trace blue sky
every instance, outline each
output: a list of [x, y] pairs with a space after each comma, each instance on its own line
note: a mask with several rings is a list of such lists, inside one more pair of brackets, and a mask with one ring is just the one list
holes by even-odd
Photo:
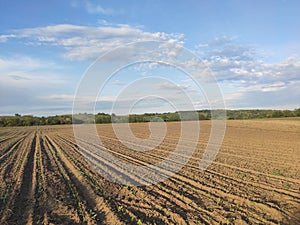
[[[46, 115], [71, 113], [73, 98], [81, 78], [89, 67], [98, 57], [115, 48], [136, 41], [163, 41], [177, 44], [190, 50], [201, 59], [211, 69], [222, 91], [226, 107], [230, 109], [247, 108], [269, 108], [292, 109], [300, 107], [300, 26], [299, 1], [188, 1], [94, 1], [90, 0], [52, 1], [0, 1], [0, 115], [19, 113], [23, 114]], [[125, 69], [111, 78], [98, 100], [96, 111], [109, 112], [118, 95], [130, 84], [140, 77], [162, 76], [163, 80], [151, 84], [157, 96], [167, 97], [166, 93], [170, 90], [169, 95], [174, 97], [172, 82], [190, 94], [195, 107], [199, 109], [209, 107], [209, 105], [202, 103], [203, 95], [183, 74], [171, 68], [141, 65]], [[169, 104], [161, 104], [161, 99], [148, 101], [132, 111], [138, 113], [152, 111], [173, 111]], [[127, 100], [135, 96], [126, 96]], [[176, 103], [181, 101], [171, 98]], [[164, 79], [168, 80], [168, 85]]]

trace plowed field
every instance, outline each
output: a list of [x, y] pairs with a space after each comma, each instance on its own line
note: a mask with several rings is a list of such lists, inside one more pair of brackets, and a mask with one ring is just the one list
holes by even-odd
[[[103, 173], [118, 173], [118, 165], [110, 164], [98, 156], [97, 161], [100, 173], [96, 172], [91, 165], [87, 163], [82, 154], [102, 147], [80, 140], [81, 144], [84, 148], [80, 150], [74, 138], [72, 126], [67, 125], [55, 126], [0, 128], [0, 224], [169, 224], [300, 224], [300, 119], [274, 119], [235, 121], [228, 121], [224, 141], [215, 161], [204, 171], [199, 170], [199, 163], [210, 135], [210, 121], [202, 121], [199, 140], [193, 156], [180, 172], [163, 182], [143, 187], [134, 187], [117, 184], [103, 178]], [[176, 146], [180, 137], [180, 123], [167, 123], [167, 134], [160, 146], [148, 151], [131, 151], [117, 139], [110, 124], [97, 125], [99, 136], [107, 149], [120, 159], [138, 165], [147, 165], [164, 159]], [[141, 138], [146, 138], [150, 135], [147, 123], [130, 124], [134, 134]]]

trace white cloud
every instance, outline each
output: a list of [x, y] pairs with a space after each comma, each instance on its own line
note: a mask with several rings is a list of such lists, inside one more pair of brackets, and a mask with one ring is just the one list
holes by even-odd
[[157, 90], [158, 89], [163, 90], [171, 90], [180, 91], [185, 90], [190, 88], [191, 86], [187, 84], [188, 85], [180, 85], [169, 82], [162, 82], [156, 85]]
[[48, 94], [50, 95], [45, 95], [39, 96], [39, 98], [44, 100], [56, 102], [62, 102], [71, 103], [75, 100], [81, 103], [94, 103], [98, 101], [107, 101], [114, 102], [116, 99], [116, 97], [112, 96], [102, 96], [98, 97], [89, 95], [85, 96], [76, 96], [76, 98], [74, 94]]
[[100, 5], [98, 4], [94, 4], [88, 1], [85, 4], [85, 8], [88, 13], [93, 14], [111, 15], [119, 14], [123, 12], [122, 11], [118, 11], [111, 8], [104, 8]]
[[119, 80], [114, 80], [116, 81], [113, 81], [110, 83], [111, 85], [122, 86], [126, 85], [126, 82], [123, 82]]
[[275, 82], [277, 83], [266, 84], [262, 84], [250, 86], [247, 88], [243, 89], [243, 92], [262, 91], [260, 92], [274, 92], [285, 89], [287, 86], [288, 85], [284, 82]]
[[85, 9], [87, 13], [91, 14], [108, 15], [112, 15], [123, 14], [124, 12], [124, 10], [118, 10], [110, 8], [108, 8], [104, 7], [99, 4], [96, 4], [90, 1], [85, 0], [82, 0], [78, 1], [73, 1], [71, 4], [72, 7], [77, 8], [83, 8]]
[[234, 85], [231, 81], [223, 83], [220, 85], [223, 90], [224, 94], [224, 99], [228, 108], [274, 108], [277, 104], [277, 108], [285, 109], [284, 108], [294, 109], [289, 106], [293, 105], [295, 108], [299, 107], [300, 89], [299, 90], [300, 80], [296, 81], [290, 81], [269, 83], [263, 84], [259, 83], [245, 84], [242, 82], [235, 82]]
[[229, 44], [230, 44], [235, 40], [238, 38], [236, 37], [223, 35], [223, 36], [216, 37], [213, 39], [205, 43], [203, 43], [196, 45], [196, 48], [209, 47], [214, 47], [223, 46]]
[[0, 42], [5, 42], [10, 38], [12, 38], [17, 37], [13, 34], [8, 34], [10, 35], [0, 35]]
[[18, 55], [11, 57], [0, 57], [0, 71], [1, 75], [3, 75], [7, 73], [17, 73], [22, 72], [31, 71], [52, 66], [53, 66], [53, 63], [41, 61], [42, 60], [32, 58], [27, 56], [23, 56]]
[[52, 84], [65, 83], [65, 77], [58, 73], [56, 75], [56, 71], [59, 67], [54, 64], [56, 63], [41, 60], [26, 56], [21, 56], [17, 55], [12, 57], [0, 57], [0, 81], [1, 85], [10, 86], [24, 86], [22, 85], [33, 87], [36, 85], [39, 86]]
[[[116, 47], [137, 41], [147, 41], [151, 40], [162, 41], [168, 41], [173, 44], [175, 42], [180, 43], [184, 35], [180, 34], [169, 34], [162, 32], [157, 32], [153, 33], [144, 31], [140, 28], [133, 27], [123, 24], [116, 26], [101, 26], [97, 27], [73, 25], [69, 24], [57, 24], [59, 25], [14, 30], [8, 35], [0, 35], [0, 40], [8, 41], [8, 40], [13, 38], [24, 39], [24, 42], [31, 45], [50, 45], [63, 47], [65, 51], [64, 55], [67, 59], [76, 60], [85, 60], [94, 59], [100, 56], [104, 53]], [[175, 52], [169, 52], [170, 54]]]
[[[204, 62], [212, 71], [216, 77], [223, 91], [226, 104], [229, 108], [260, 108], [279, 105], [283, 107], [290, 105], [295, 105], [300, 97], [299, 87], [300, 81], [300, 58], [294, 55], [278, 63], [266, 63], [263, 57], [256, 52], [258, 52], [255, 48], [238, 44], [234, 38], [226, 38], [222, 37], [198, 46], [198, 54], [202, 56]], [[260, 48], [259, 52], [263, 51]]]
[[208, 56], [204, 59], [204, 63], [214, 72], [218, 81], [222, 81], [231, 80], [232, 82], [239, 81], [243, 81], [243, 85], [247, 85], [259, 84], [264, 85], [273, 84], [279, 82], [286, 82], [296, 80], [294, 81], [300, 80], [300, 59], [295, 56], [291, 57], [284, 61], [279, 63], [267, 63], [260, 59], [260, 56], [255, 54], [255, 49], [246, 46], [242, 47], [240, 46], [234, 47], [229, 51], [227, 45], [224, 49], [220, 48], [216, 50], [209, 49], [205, 55]]
[[211, 50], [207, 52], [206, 53], [207, 56], [211, 56], [216, 57], [216, 56], [220, 58], [229, 58], [237, 60], [249, 60], [253, 58], [253, 51], [254, 49], [249, 47], [237, 45], [227, 45], [220, 49]]
[[[182, 60], [181, 67], [197, 70], [202, 82], [211, 81], [204, 78], [210, 77], [211, 73], [206, 66], [210, 68], [216, 77], [222, 88], [226, 105], [230, 108], [255, 108], [282, 105], [296, 105], [300, 96], [300, 60], [296, 55], [278, 63], [265, 63], [252, 47], [235, 44], [235, 38], [223, 37], [207, 43], [204, 51], [202, 51], [203, 64], [199, 65], [199, 61], [196, 57], [187, 61]], [[183, 46], [183, 34], [169, 34], [162, 32], [147, 32], [140, 28], [123, 25], [114, 26], [107, 23], [106, 26], [93, 27], [62, 24], [51, 26], [14, 30], [10, 34], [0, 35], [0, 41], [6, 42], [12, 39], [21, 39], [24, 43], [36, 45], [55, 46], [63, 49], [63, 56], [70, 60], [86, 60], [93, 59], [114, 48], [135, 41], [158, 40], [166, 40], [165, 44], [161, 46], [160, 54], [170, 58], [180, 55], [180, 46]], [[66, 83], [62, 71], [55, 71], [56, 64], [27, 56], [16, 55], [12, 57], [0, 57], [0, 97], [1, 109], [11, 104], [24, 107], [38, 105], [46, 108], [51, 106], [54, 111], [56, 106], [62, 108], [71, 107], [74, 96], [66, 93], [72, 93], [69, 86], [69, 92], [61, 87]], [[191, 95], [196, 107], [203, 108], [209, 106], [205, 100], [201, 101], [198, 94], [193, 92], [195, 88], [188, 83], [184, 85], [173, 85], [167, 82], [162, 82], [151, 89], [157, 95], [164, 95], [173, 101], [181, 104], [185, 107], [184, 102], [180, 96], [181, 92], [175, 92], [182, 90]], [[79, 100], [88, 104], [97, 100], [100, 104], [99, 112], [103, 109], [109, 110], [116, 100], [114, 96], [103, 96], [99, 100], [88, 96]], [[162, 102], [149, 100], [143, 105], [144, 109], [137, 109], [141, 112], [160, 110], [165, 111], [169, 110], [167, 106], [154, 108]], [[156, 62], [136, 64], [135, 70], [142, 72], [157, 68], [162, 65]], [[135, 54], [137, 49], [127, 48], [122, 55], [117, 55], [111, 60], [117, 60], [131, 57]], [[122, 98], [118, 100], [122, 106], [126, 106], [134, 99], [141, 96], [137, 93], [131, 93], [128, 98]], [[126, 79], [111, 81], [114, 89], [125, 84]], [[139, 88], [140, 95], [145, 94], [145, 88]], [[174, 74], [170, 74], [168, 78], [176, 80]], [[156, 52], [152, 59], [159, 58]], [[19, 99], [25, 99], [22, 103]], [[178, 44], [176, 49], [174, 43]]]
[[[41, 100], [37, 97], [43, 94], [52, 93], [67, 89], [66, 87], [68, 83], [64, 73], [62, 73], [54, 63], [41, 60], [26, 56], [15, 55], [10, 57], [0, 57], [0, 106], [2, 114], [13, 114], [17, 112], [24, 114], [33, 113], [35, 109], [41, 111], [42, 109], [46, 113], [49, 106], [46, 101]], [[63, 105], [59, 106], [55, 105], [51, 105], [53, 109], [60, 107], [67, 108]]]

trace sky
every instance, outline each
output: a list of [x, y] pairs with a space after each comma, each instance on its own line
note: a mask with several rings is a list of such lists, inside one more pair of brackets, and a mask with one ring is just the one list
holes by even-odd
[[[55, 115], [72, 113], [74, 97], [83, 102], [92, 102], [95, 112], [135, 113], [189, 110], [192, 105], [196, 109], [220, 107], [219, 98], [207, 97], [207, 91], [211, 90], [212, 81], [204, 78], [214, 75], [214, 83], [219, 89], [225, 109], [294, 109], [300, 107], [300, 26], [299, 1], [280, 0], [246, 1], [231, 0], [223, 1], [160, 1], [156, 0], [134, 1], [94, 1], [90, 0], [42, 1], [35, 0], [21, 1], [0, 1], [0, 115], [26, 114], [37, 115]], [[166, 43], [162, 49], [166, 50], [163, 58], [172, 64], [181, 60], [180, 65], [184, 70], [192, 65], [194, 58], [187, 62], [181, 54], [183, 49], [202, 61], [197, 75], [202, 86], [197, 85], [193, 79], [177, 67], [155, 62], [136, 63], [123, 68], [112, 74], [106, 74], [109, 66], [134, 59], [134, 52], [141, 52], [141, 47], [131, 43], [153, 41]], [[105, 83], [98, 83], [97, 96], [78, 96], [78, 90], [89, 70], [96, 63], [104, 62], [102, 57], [114, 50], [111, 58], [100, 69], [99, 76], [110, 77]], [[153, 54], [152, 46], [147, 46], [144, 54]], [[209, 69], [199, 71], [202, 65]], [[152, 55], [153, 62], [157, 59], [157, 55]], [[126, 51], [118, 51], [125, 46]]]

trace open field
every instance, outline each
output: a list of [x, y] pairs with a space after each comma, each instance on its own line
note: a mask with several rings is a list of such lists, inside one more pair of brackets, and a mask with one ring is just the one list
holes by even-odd
[[[227, 121], [227, 129], [222, 147], [215, 160], [206, 171], [199, 171], [198, 166], [210, 134], [210, 121], [201, 121], [201, 133], [194, 155], [182, 170], [166, 181], [146, 187], [129, 187], [107, 181], [88, 164], [78, 150], [78, 146], [74, 139], [71, 125], [30, 127], [0, 128], [0, 224], [300, 224], [300, 118], [290, 118], [288, 119], [274, 119], [235, 121]], [[158, 162], [166, 156], [174, 149], [178, 141], [180, 132], [180, 123], [167, 123], [168, 131], [161, 145], [152, 150], [140, 152], [131, 151], [117, 139], [110, 124], [97, 125], [100, 137], [106, 148], [122, 160], [141, 165]], [[149, 136], [148, 124], [142, 123], [129, 124], [134, 134], [142, 139]], [[101, 166], [117, 172], [119, 166], [110, 164], [103, 159]], [[84, 151], [100, 148], [83, 141]], [[101, 162], [101, 156], [96, 159]]]

